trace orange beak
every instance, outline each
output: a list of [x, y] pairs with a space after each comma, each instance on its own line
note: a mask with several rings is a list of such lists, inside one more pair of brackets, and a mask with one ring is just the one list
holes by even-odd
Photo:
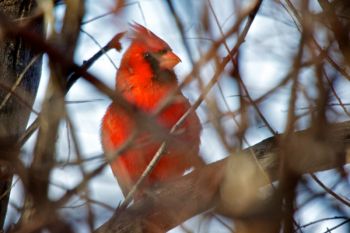
[[180, 61], [181, 63], [181, 59], [171, 51], [168, 51], [159, 58], [159, 64], [160, 68], [167, 69], [173, 69]]

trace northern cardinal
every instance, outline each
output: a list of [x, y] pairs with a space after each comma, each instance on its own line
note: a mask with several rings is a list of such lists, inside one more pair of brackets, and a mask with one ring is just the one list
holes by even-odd
[[[172, 68], [179, 63], [180, 59], [173, 52], [169, 45], [145, 27], [135, 23], [131, 25], [133, 32], [131, 44], [123, 56], [116, 77], [116, 88], [124, 97], [128, 101], [141, 111], [151, 116], [165, 98], [176, 91], [178, 87], [177, 78]], [[125, 196], [140, 177], [157, 151], [164, 139], [148, 128], [138, 127], [137, 120], [133, 114], [125, 110], [115, 101], [108, 108], [102, 120], [102, 145], [106, 154], [111, 154], [127, 141], [134, 132], [135, 136], [132, 145], [111, 161], [111, 168]], [[143, 183], [142, 190], [149, 188], [156, 184], [168, 181], [180, 176], [188, 169], [201, 163], [198, 155], [200, 140], [201, 125], [197, 116], [193, 111], [186, 119], [179, 129], [171, 139], [163, 156]], [[170, 129], [190, 107], [189, 102], [179, 90], [172, 101], [160, 113], [155, 116], [155, 122], [168, 133]]]

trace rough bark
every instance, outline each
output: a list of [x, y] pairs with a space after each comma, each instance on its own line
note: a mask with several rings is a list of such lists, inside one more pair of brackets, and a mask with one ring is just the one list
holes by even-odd
[[[31, 111], [31, 107], [34, 101], [40, 80], [42, 60], [22, 38], [2, 39], [0, 43], [0, 72], [0, 132], [1, 156], [18, 156], [19, 148], [14, 147], [18, 138], [24, 131], [28, 121]], [[36, 0], [2, 0], [0, 3], [0, 11], [10, 19], [17, 21], [21, 19], [26, 18], [23, 22], [28, 24], [32, 31], [42, 34], [43, 30], [41, 19], [32, 20], [28, 18], [32, 13], [35, 8]], [[0, 157], [0, 166], [1, 170], [0, 183], [0, 229], [2, 229], [7, 210], [8, 200], [10, 194], [11, 180], [11, 176], [6, 174], [9, 169]]]

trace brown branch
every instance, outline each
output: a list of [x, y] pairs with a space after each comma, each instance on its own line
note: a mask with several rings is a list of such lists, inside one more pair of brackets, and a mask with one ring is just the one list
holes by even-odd
[[[264, 215], [261, 213], [252, 213], [232, 211], [223, 199], [222, 189], [223, 183], [227, 176], [224, 171], [230, 168], [227, 163], [231, 160], [227, 158], [208, 165], [185, 176], [176, 181], [164, 185], [158, 188], [143, 200], [135, 203], [126, 209], [118, 209], [116, 212], [108, 221], [95, 231], [95, 233], [107, 233], [140, 232], [160, 232], [169, 230], [186, 220], [204, 211], [216, 208], [227, 215], [241, 218], [256, 214]], [[305, 130], [292, 134], [289, 139], [289, 143], [294, 150], [288, 158], [294, 172], [301, 175], [308, 173], [336, 168], [340, 166], [339, 161], [340, 159], [347, 163], [349, 155], [344, 157], [346, 149], [350, 147], [350, 121], [340, 123], [330, 124], [327, 133], [327, 138], [321, 141], [313, 136], [311, 130]], [[279, 180], [278, 171], [279, 164], [278, 160], [279, 142], [282, 138], [281, 135], [269, 138], [245, 150], [253, 150], [260, 164], [265, 170], [272, 180]], [[243, 195], [239, 189], [240, 196], [234, 196], [234, 193], [230, 193], [232, 200], [241, 201]], [[229, 184], [237, 184], [237, 181], [231, 178]], [[243, 171], [237, 170], [233, 170], [234, 174], [239, 174]], [[259, 183], [267, 186], [268, 182]], [[246, 184], [250, 184], [249, 180], [245, 180]], [[299, 147], [302, 143], [303, 147]], [[262, 210], [267, 211], [263, 207]]]
[[[322, 49], [321, 45], [317, 42], [316, 37], [315, 39], [312, 35], [308, 35], [311, 37], [313, 45], [314, 46], [319, 50], [320, 54], [323, 54], [330, 65], [347, 79], [350, 80], [350, 76], [346, 70], [345, 68], [344, 68], [336, 62], [326, 50]], [[286, 1], [288, 8], [285, 9], [287, 9], [287, 13], [290, 14], [293, 19], [294, 20], [294, 17], [297, 21], [298, 22], [294, 21], [295, 22], [300, 24], [296, 24], [297, 29], [300, 31], [300, 25], [304, 24], [304, 21], [301, 15], [299, 14], [297, 10], [293, 4], [290, 0], [286, 0]]]
[[[67, 54], [64, 53], [55, 46], [48, 42], [41, 36], [16, 23], [11, 22], [4, 14], [0, 12], [0, 26], [4, 33], [5, 37], [10, 38], [23, 38], [30, 46], [33, 50], [39, 53], [46, 53], [52, 61], [59, 63], [61, 68], [68, 73], [72, 73], [68, 81], [65, 92], [67, 93], [71, 87], [79, 77], [81, 77], [93, 85], [98, 90], [110, 97], [112, 99], [118, 98], [120, 103], [127, 109], [133, 111], [133, 107], [122, 98], [120, 94], [112, 90], [91, 74], [86, 71], [91, 65], [104, 51], [100, 51], [86, 64], [80, 67], [73, 62], [72, 58], [67, 57]], [[19, 141], [20, 145], [24, 144], [27, 140], [38, 127], [39, 125], [39, 118], [37, 118], [29, 127], [25, 133], [21, 137]], [[114, 48], [120, 51], [121, 47], [119, 40], [123, 35], [125, 33], [118, 33], [107, 45], [109, 49]]]
[[350, 46], [348, 32], [347, 28], [344, 26], [342, 22], [338, 17], [336, 13], [335, 8], [328, 0], [318, 0], [319, 3], [323, 10], [324, 18], [328, 23], [332, 32], [333, 32], [335, 40], [337, 41], [339, 48], [340, 53], [343, 55], [344, 59], [349, 66], [350, 64]]
[[200, 213], [214, 206], [215, 197], [217, 193], [219, 183], [221, 182], [223, 173], [218, 171], [224, 171], [223, 167], [225, 163], [226, 159], [207, 166], [198, 171], [192, 173], [175, 182], [157, 189], [160, 195], [150, 196], [142, 201], [136, 202], [130, 207], [124, 210], [117, 210], [116, 214], [106, 223], [96, 231], [96, 233], [133, 232], [137, 232], [141, 227], [148, 232], [156, 232], [160, 230], [168, 230], [178, 225], [195, 214]]
[[[51, 212], [52, 206], [48, 195], [49, 189], [50, 177], [55, 160], [55, 148], [60, 123], [65, 115], [64, 95], [65, 79], [68, 67], [60, 65], [61, 61], [50, 59], [49, 63], [50, 71], [50, 76], [48, 86], [45, 92], [45, 97], [40, 115], [40, 126], [37, 139], [35, 144], [33, 160], [28, 171], [28, 182], [24, 182], [24, 186], [26, 190], [25, 197], [24, 210], [21, 217], [20, 222], [17, 226], [19, 232], [23, 229], [27, 229], [27, 223], [34, 222]], [[65, 55], [68, 60], [72, 60], [78, 37], [80, 24], [84, 13], [84, 5], [82, 0], [78, 1], [71, 1], [66, 1], [67, 6], [64, 17], [64, 23], [59, 34], [53, 33], [49, 38], [52, 44], [61, 50], [66, 52]], [[52, 213], [50, 217], [54, 219], [55, 213]]]

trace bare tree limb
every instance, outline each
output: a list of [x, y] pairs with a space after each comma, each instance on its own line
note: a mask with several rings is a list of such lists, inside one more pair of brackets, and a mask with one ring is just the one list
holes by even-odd
[[[172, 229], [186, 220], [205, 211], [216, 208], [221, 212], [232, 217], [246, 217], [253, 213], [238, 214], [227, 208], [227, 203], [223, 202], [220, 192], [225, 176], [225, 168], [229, 160], [227, 158], [220, 161], [210, 164], [183, 177], [176, 181], [157, 188], [145, 199], [135, 203], [126, 209], [117, 209], [116, 213], [104, 224], [94, 232], [97, 233], [147, 232], [160, 232]], [[295, 152], [286, 159], [291, 160], [289, 164], [294, 164], [292, 168], [298, 174], [303, 174], [337, 168], [342, 165], [339, 161], [349, 162], [350, 155], [346, 154], [346, 150], [350, 145], [350, 121], [341, 123], [331, 124], [328, 127], [327, 138], [321, 141], [313, 137], [309, 130], [304, 130], [291, 135], [290, 142]], [[280, 135], [269, 138], [245, 150], [253, 150], [260, 164], [270, 176], [271, 180], [275, 181], [279, 179], [278, 175], [279, 161], [278, 155]], [[230, 180], [229, 183], [235, 184], [236, 180]], [[243, 171], [233, 171], [236, 175]], [[237, 200], [242, 197], [230, 197]], [[299, 152], [299, 156], [295, 156]], [[267, 181], [264, 185], [268, 185]]]

